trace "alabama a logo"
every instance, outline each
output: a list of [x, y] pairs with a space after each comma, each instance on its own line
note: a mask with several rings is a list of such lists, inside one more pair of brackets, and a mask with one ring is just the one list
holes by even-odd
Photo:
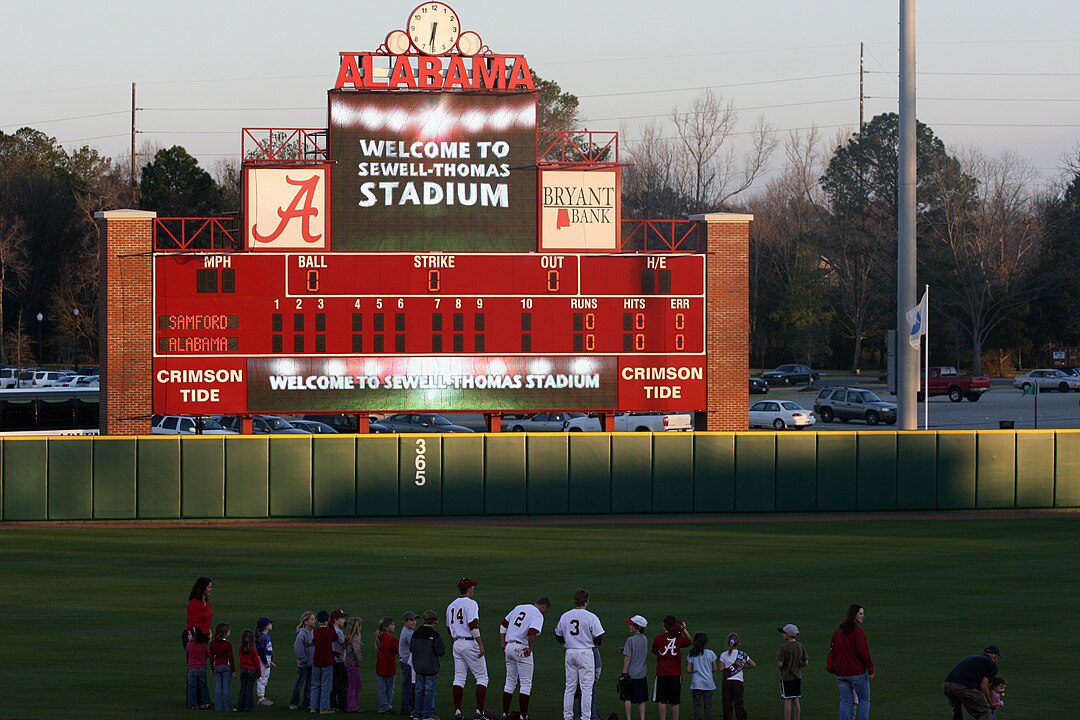
[[327, 249], [327, 169], [323, 166], [305, 168], [252, 168], [247, 171], [245, 208], [246, 244], [249, 250], [278, 249]]

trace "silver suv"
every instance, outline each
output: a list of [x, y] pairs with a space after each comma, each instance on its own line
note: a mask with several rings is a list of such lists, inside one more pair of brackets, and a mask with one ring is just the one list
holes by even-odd
[[871, 391], [860, 388], [826, 388], [821, 390], [814, 403], [814, 411], [823, 422], [829, 423], [835, 419], [845, 422], [855, 419], [864, 421], [869, 425], [876, 425], [880, 423], [895, 424], [897, 419], [896, 404], [884, 401]]

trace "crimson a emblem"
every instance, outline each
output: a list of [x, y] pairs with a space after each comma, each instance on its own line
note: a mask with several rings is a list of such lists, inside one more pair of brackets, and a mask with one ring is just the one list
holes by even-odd
[[251, 250], [276, 249], [327, 249], [327, 194], [326, 189], [327, 169], [321, 166], [314, 168], [252, 168], [247, 171], [246, 204], [247, 247]]

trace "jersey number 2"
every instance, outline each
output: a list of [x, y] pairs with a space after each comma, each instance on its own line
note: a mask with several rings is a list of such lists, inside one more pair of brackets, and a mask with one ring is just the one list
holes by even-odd
[[520, 612], [518, 616], [514, 622], [514, 627], [522, 627], [522, 622], [526, 616], [526, 612]]

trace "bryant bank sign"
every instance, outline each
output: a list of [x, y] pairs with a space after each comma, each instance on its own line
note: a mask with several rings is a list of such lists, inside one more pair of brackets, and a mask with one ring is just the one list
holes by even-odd
[[620, 190], [618, 170], [613, 169], [598, 170], [544, 170], [541, 174], [540, 250], [554, 250], [583, 249], [593, 251], [614, 251], [618, 249], [618, 231]]

